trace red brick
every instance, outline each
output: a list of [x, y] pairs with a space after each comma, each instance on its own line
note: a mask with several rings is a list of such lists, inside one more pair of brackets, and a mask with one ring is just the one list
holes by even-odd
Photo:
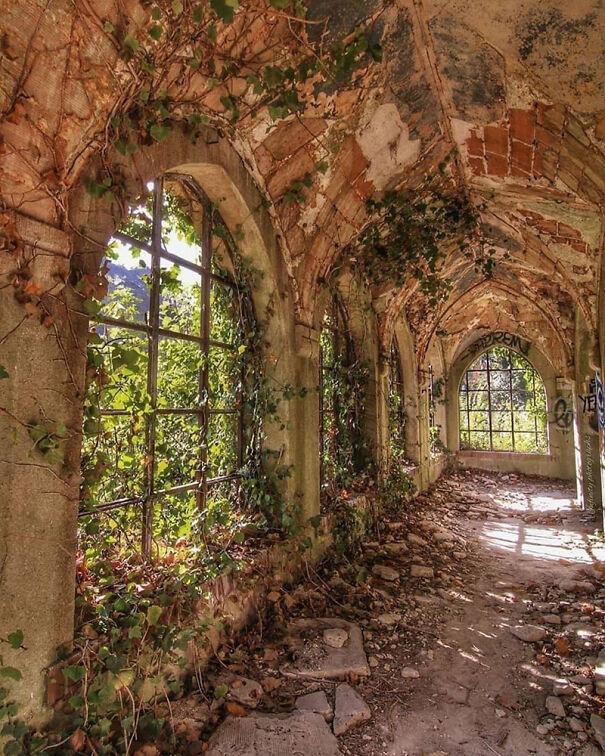
[[485, 175], [486, 172], [485, 167], [484, 159], [481, 157], [472, 157], [472, 156], [468, 158], [469, 165], [473, 174], [478, 175]]
[[558, 234], [562, 236], [575, 239], [582, 239], [582, 234], [576, 229], [564, 223], [559, 223]]
[[365, 173], [357, 178], [353, 183], [353, 187], [358, 195], [364, 200], [366, 200], [371, 197], [375, 190], [375, 186], [373, 182], [366, 179]]
[[515, 177], [522, 178], [526, 179], [531, 178], [530, 172], [524, 170], [517, 165], [512, 163], [510, 167], [510, 175]]
[[535, 135], [536, 140], [538, 144], [543, 145], [547, 147], [553, 143], [553, 136], [551, 133], [541, 126], [536, 126]]
[[272, 155], [261, 145], [254, 151], [254, 156], [259, 170], [264, 176], [268, 175], [275, 165]]
[[534, 110], [510, 109], [509, 114], [511, 136], [527, 144], [531, 144], [534, 138], [535, 124], [535, 114]]
[[542, 156], [541, 151], [537, 148], [535, 148], [534, 153], [533, 171], [534, 177], [538, 178], [543, 175], [543, 171]]
[[513, 140], [511, 145], [512, 161], [512, 165], [527, 173], [531, 173], [532, 167], [533, 148], [532, 146], [516, 140]]
[[588, 245], [585, 243], [575, 241], [571, 241], [567, 243], [577, 251], [586, 254], [588, 253]]
[[365, 205], [353, 190], [350, 188], [338, 196], [335, 201], [336, 206], [341, 214], [351, 223], [355, 224], [355, 220], [363, 209]]
[[354, 137], [348, 137], [344, 142], [338, 157], [338, 164], [342, 169], [345, 175], [351, 183], [356, 179], [366, 170], [368, 163], [360, 147]]
[[559, 231], [558, 222], [554, 220], [543, 219], [538, 223], [536, 225], [540, 232], [549, 234], [555, 236], [557, 235]]
[[508, 131], [506, 128], [497, 126], [486, 126], [484, 130], [485, 148], [486, 152], [504, 156], [508, 155]]
[[270, 194], [273, 199], [281, 197], [293, 182], [302, 179], [306, 173], [314, 174], [315, 166], [313, 161], [306, 151], [301, 150], [277, 169], [267, 182], [267, 187]]
[[508, 162], [505, 156], [497, 155], [488, 153], [486, 157], [487, 159], [487, 173], [490, 175], [495, 175], [501, 177], [508, 175]]
[[322, 119], [301, 119], [282, 123], [264, 140], [263, 145], [273, 156], [275, 160], [280, 161], [293, 154], [320, 134], [326, 129], [326, 122]]
[[483, 141], [478, 135], [476, 130], [472, 130], [470, 136], [467, 140], [466, 143], [468, 150], [469, 155], [475, 157], [483, 157], [484, 153], [484, 146]]

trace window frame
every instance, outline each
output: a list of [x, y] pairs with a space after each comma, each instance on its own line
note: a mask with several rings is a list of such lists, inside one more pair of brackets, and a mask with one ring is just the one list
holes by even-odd
[[[326, 446], [325, 417], [329, 412], [332, 416], [335, 427], [344, 427], [348, 420], [340, 410], [339, 398], [336, 393], [332, 396], [331, 408], [325, 409], [324, 396], [326, 388], [325, 373], [336, 369], [336, 359], [340, 357], [345, 367], [353, 364], [354, 358], [352, 337], [346, 325], [347, 315], [344, 303], [338, 292], [332, 292], [323, 319], [319, 343], [319, 438], [320, 460], [320, 492], [325, 487], [326, 481], [324, 457], [327, 452]], [[326, 366], [324, 351], [321, 342], [321, 337], [326, 330], [331, 334], [332, 344], [332, 350], [335, 360], [334, 364]]]
[[[213, 272], [213, 231], [218, 222], [225, 230], [224, 242], [228, 253], [236, 249], [233, 239], [221, 216], [194, 178], [186, 174], [165, 173], [153, 182], [153, 196], [151, 233], [147, 242], [118, 230], [111, 235], [122, 243], [145, 251], [151, 258], [148, 318], [143, 323], [97, 314], [91, 321], [100, 324], [146, 335], [148, 351], [146, 385], [151, 411], [145, 418], [145, 433], [144, 454], [151, 462], [145, 466], [143, 492], [139, 495], [103, 502], [79, 511], [78, 516], [85, 517], [135, 505], [141, 505], [141, 546], [143, 555], [147, 557], [151, 554], [154, 505], [164, 497], [191, 491], [195, 493], [197, 509], [204, 510], [209, 490], [220, 483], [241, 480], [243, 476], [245, 435], [244, 369], [242, 365], [237, 395], [232, 407], [212, 407], [209, 388], [209, 357], [211, 348], [237, 353], [238, 345], [230, 344], [211, 338], [211, 288], [213, 282], [237, 292], [241, 300], [240, 325], [242, 332], [254, 318], [254, 309], [251, 301], [231, 278]], [[199, 441], [195, 479], [191, 482], [162, 489], [156, 488], [156, 443], [159, 417], [180, 415], [197, 417]], [[198, 369], [198, 404], [190, 407], [158, 407], [158, 376], [159, 348], [162, 339], [195, 342], [200, 348], [200, 363]], [[175, 331], [161, 326], [161, 296], [163, 288], [160, 275], [163, 260], [198, 274], [201, 292], [199, 336]], [[193, 262], [166, 250], [162, 234], [164, 212], [165, 182], [180, 182], [199, 205], [201, 216], [200, 263]], [[237, 416], [237, 468], [228, 474], [208, 478], [207, 438], [210, 418], [219, 415]], [[132, 417], [130, 410], [99, 409], [100, 418], [107, 416]]]
[[389, 371], [388, 380], [388, 401], [389, 435], [389, 447], [391, 455], [393, 454], [393, 416], [392, 399], [396, 394], [399, 398], [399, 406], [397, 409], [397, 420], [401, 429], [401, 439], [403, 446], [404, 456], [406, 443], [405, 432], [405, 427], [407, 418], [406, 412], [403, 373], [401, 361], [401, 355], [395, 334], [392, 339], [389, 351], [388, 362]]
[[[524, 361], [531, 372], [531, 387], [526, 390], [535, 406], [537, 396], [536, 375], [540, 380], [545, 406], [548, 404], [545, 384], [538, 371], [525, 357], [506, 347], [493, 347], [477, 355], [465, 369], [461, 377], [458, 393], [459, 443], [462, 450], [491, 452], [550, 454], [550, 443], [547, 421], [541, 431], [538, 425], [538, 415], [534, 415], [534, 429], [530, 431], [519, 430], [515, 425], [515, 414], [529, 411], [525, 409], [515, 409], [513, 379], [514, 372], [526, 372], [521, 368], [515, 367], [511, 358], [507, 355], [507, 367], [493, 367], [490, 363], [490, 354], [497, 348], [502, 349]], [[538, 451], [526, 452], [517, 450], [516, 435], [528, 435], [534, 437], [534, 446]], [[493, 412], [508, 413], [510, 417], [510, 427], [505, 429], [493, 429]], [[469, 389], [469, 372], [484, 374], [487, 382], [485, 389]], [[487, 394], [487, 408], [480, 410], [473, 410], [470, 405], [470, 394], [482, 393]], [[471, 446], [471, 436], [473, 432], [487, 433], [489, 440], [489, 449]], [[471, 414], [480, 412], [487, 414], [488, 427], [479, 429], [471, 427]], [[508, 373], [507, 388], [492, 388], [491, 379], [493, 372]], [[494, 434], [505, 434], [509, 434], [512, 444], [512, 449], [503, 449], [494, 445]], [[504, 393], [507, 397], [509, 409], [493, 407], [492, 392]], [[473, 367], [483, 358], [485, 358], [485, 367]], [[468, 445], [463, 445], [463, 434], [468, 434]], [[461, 422], [463, 414], [466, 416], [466, 426]], [[539, 451], [541, 446], [545, 447], [545, 451]], [[463, 408], [463, 396], [466, 402]], [[541, 444], [542, 439], [546, 444]]]

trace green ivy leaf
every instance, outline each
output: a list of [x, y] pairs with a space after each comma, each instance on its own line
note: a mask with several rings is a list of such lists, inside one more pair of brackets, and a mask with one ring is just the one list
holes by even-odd
[[20, 630], [18, 630], [8, 635], [8, 640], [12, 648], [16, 649], [20, 648], [23, 642], [24, 636], [23, 632]]
[[78, 682], [84, 679], [86, 672], [86, 668], [81, 665], [70, 665], [72, 666], [67, 666], [62, 669], [63, 676], [74, 682]]
[[161, 26], [156, 24], [148, 28], [148, 33], [151, 38], [157, 41], [161, 38], [163, 30]]
[[159, 124], [153, 124], [150, 129], [150, 134], [155, 141], [160, 142], [167, 138], [171, 132], [171, 128], [168, 126], [163, 126]]
[[225, 24], [229, 24], [233, 22], [235, 13], [239, 7], [239, 0], [211, 0], [211, 8], [215, 13]]
[[124, 46], [128, 47], [133, 53], [137, 51], [139, 46], [139, 42], [131, 35], [127, 35], [124, 39]]
[[277, 9], [284, 9], [290, 6], [291, 2], [291, 0], [270, 0], [270, 2], [271, 6]]
[[22, 675], [20, 671], [16, 668], [6, 666], [8, 667], [0, 667], [0, 676], [8, 678], [13, 680], [18, 681], [22, 679]]
[[227, 694], [229, 689], [226, 684], [222, 684], [217, 686], [214, 690], [214, 696], [216, 700], [224, 698]]
[[9, 375], [4, 366], [0, 365], [0, 380], [3, 379], [5, 379], [9, 377]]
[[157, 625], [162, 613], [162, 607], [155, 605], [153, 605], [148, 608], [147, 613], [147, 621], [150, 626], [153, 626]]
[[133, 154], [137, 149], [137, 145], [132, 143], [121, 139], [116, 141], [115, 147], [120, 154], [127, 156]]
[[114, 25], [108, 20], [106, 20], [103, 25], [103, 28], [106, 33], [112, 33], [116, 30], [115, 29]]
[[177, 16], [181, 15], [183, 11], [183, 2], [180, 0], [173, 0], [172, 5], [172, 9], [174, 14]]

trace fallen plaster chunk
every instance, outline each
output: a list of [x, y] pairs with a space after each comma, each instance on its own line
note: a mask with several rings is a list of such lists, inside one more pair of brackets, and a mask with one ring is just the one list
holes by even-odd
[[371, 718], [371, 712], [368, 706], [355, 690], [349, 684], [341, 684], [336, 688], [335, 703], [335, 710], [333, 726], [334, 735], [341, 735], [353, 727], [357, 726]]
[[295, 707], [297, 710], [311, 712], [319, 714], [327, 721], [331, 720], [333, 716], [333, 710], [327, 699], [325, 692], [321, 690], [297, 698], [295, 702]]
[[248, 717], [227, 717], [209, 741], [209, 749], [206, 756], [279, 756], [299, 754], [311, 754], [315, 756], [343, 756], [336, 740], [322, 715], [311, 712], [296, 711], [286, 715], [262, 715], [256, 713]]
[[554, 696], [547, 696], [545, 704], [547, 711], [554, 716], [559, 717], [565, 717], [565, 710], [562, 702], [559, 697], [552, 695]]
[[402, 677], [405, 679], [417, 679], [420, 677], [420, 673], [415, 669], [410, 667], [406, 667], [402, 669]]
[[[370, 676], [370, 670], [364, 649], [362, 631], [358, 625], [339, 618], [310, 618], [294, 620], [288, 627], [286, 640], [293, 654], [294, 660], [281, 666], [280, 671], [286, 676], [293, 677], [331, 679], [344, 679], [349, 675]], [[338, 629], [346, 631], [348, 639], [345, 645], [339, 648], [325, 645], [323, 631]]]
[[546, 629], [532, 625], [519, 625], [511, 628], [511, 633], [524, 642], [531, 643], [538, 642], [544, 639], [546, 635]]

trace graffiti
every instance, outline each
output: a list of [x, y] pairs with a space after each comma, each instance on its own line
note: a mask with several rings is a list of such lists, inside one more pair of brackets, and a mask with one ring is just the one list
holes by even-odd
[[582, 405], [582, 413], [589, 416], [589, 423], [590, 427], [593, 431], [598, 432], [600, 419], [599, 410], [599, 400], [598, 383], [601, 386], [600, 393], [601, 402], [603, 402], [603, 391], [601, 382], [596, 375], [595, 378], [590, 379], [589, 386], [589, 392], [585, 395], [578, 394], [578, 398]]
[[595, 498], [594, 463], [592, 443], [592, 439], [589, 434], [585, 434], [584, 439], [584, 469], [583, 480], [584, 484], [585, 506], [591, 510], [595, 510]]
[[461, 359], [465, 359], [493, 346], [502, 345], [516, 349], [525, 356], [527, 356], [531, 347], [531, 343], [522, 339], [518, 336], [506, 331], [494, 331], [481, 337], [470, 346], [462, 355]]
[[603, 384], [598, 373], [595, 376], [595, 386], [596, 400], [598, 423], [598, 427], [601, 429], [605, 429], [605, 393]]
[[568, 405], [568, 400], [563, 397], [558, 397], [553, 407], [554, 421], [555, 426], [562, 430], [569, 430], [573, 421], [573, 410]]

